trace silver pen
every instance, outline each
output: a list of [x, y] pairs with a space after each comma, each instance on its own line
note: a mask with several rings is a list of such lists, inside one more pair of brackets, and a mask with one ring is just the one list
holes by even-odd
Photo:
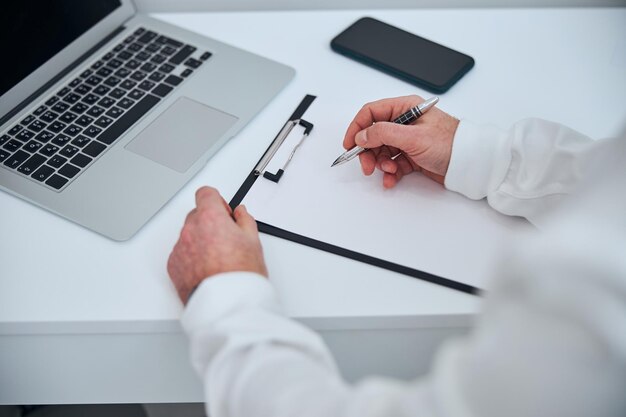
[[[439, 98], [435, 96], [412, 108], [395, 119], [394, 118], [393, 123], [402, 124], [408, 124], [416, 120], [436, 104], [439, 100]], [[342, 164], [351, 160], [368, 149], [357, 146], [355, 147], [345, 152], [341, 155], [332, 163], [331, 167]], [[394, 160], [399, 154], [393, 157]]]

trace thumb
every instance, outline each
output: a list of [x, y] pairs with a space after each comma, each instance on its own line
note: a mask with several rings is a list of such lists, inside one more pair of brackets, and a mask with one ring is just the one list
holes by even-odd
[[258, 232], [257, 224], [255, 220], [247, 211], [244, 205], [240, 205], [234, 209], [234, 218], [237, 224], [244, 232], [256, 235]]
[[371, 126], [358, 132], [355, 137], [355, 142], [358, 146], [369, 149], [379, 147], [385, 145], [394, 147], [406, 152], [414, 149], [418, 141], [414, 126], [410, 126], [389, 122], [378, 122]]

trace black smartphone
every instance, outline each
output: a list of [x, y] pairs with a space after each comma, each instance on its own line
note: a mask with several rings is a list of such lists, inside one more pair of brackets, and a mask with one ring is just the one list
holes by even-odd
[[331, 42], [331, 47], [334, 51], [435, 93], [442, 93], [446, 91], [474, 66], [474, 61], [472, 57], [372, 18], [366, 17], [360, 19], [334, 38]]

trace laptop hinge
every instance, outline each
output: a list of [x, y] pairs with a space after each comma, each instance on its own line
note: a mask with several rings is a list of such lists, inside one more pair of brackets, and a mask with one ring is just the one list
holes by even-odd
[[68, 66], [58, 73], [41, 87], [21, 102], [0, 119], [0, 126], [1, 126], [18, 113], [49, 90], [52, 85], [53, 85], [70, 72], [80, 65], [95, 53], [100, 48], [107, 43], [118, 34], [126, 28], [122, 25], [105, 37], [93, 47], [86, 52]]

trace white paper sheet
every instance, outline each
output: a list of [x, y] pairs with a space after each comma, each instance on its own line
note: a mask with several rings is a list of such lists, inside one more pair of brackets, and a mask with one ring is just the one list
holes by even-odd
[[[313, 131], [296, 152], [279, 183], [259, 177], [242, 201], [257, 220], [288, 231], [344, 248], [480, 288], [484, 288], [495, 264], [502, 255], [501, 246], [514, 239], [518, 228], [527, 226], [526, 221], [501, 215], [487, 205], [485, 201], [472, 201], [417, 173], [404, 177], [395, 188], [387, 190], [382, 187], [382, 175], [378, 172], [369, 177], [363, 176], [357, 159], [331, 169], [330, 164], [343, 152], [342, 143], [344, 132], [354, 115], [349, 107], [317, 97], [303, 117], [315, 125]], [[273, 173], [283, 166], [296, 143], [301, 139], [303, 129], [296, 126], [267, 169]]]

